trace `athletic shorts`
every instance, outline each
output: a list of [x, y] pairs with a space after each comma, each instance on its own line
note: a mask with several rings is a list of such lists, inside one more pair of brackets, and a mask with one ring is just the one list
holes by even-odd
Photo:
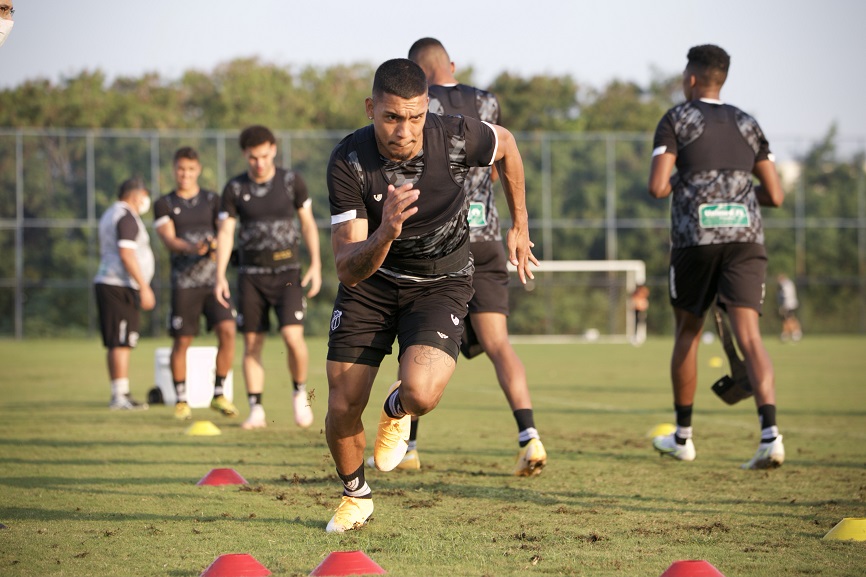
[[237, 318], [238, 328], [241, 333], [262, 333], [270, 330], [270, 308], [274, 309], [280, 328], [290, 325], [303, 325], [306, 311], [306, 303], [303, 289], [300, 285], [300, 269], [294, 268], [271, 274], [239, 274], [238, 281], [239, 304]]
[[171, 310], [169, 320], [169, 333], [172, 337], [185, 336], [195, 336], [199, 334], [199, 318], [203, 315], [206, 320], [206, 327], [208, 331], [221, 322], [235, 320], [235, 312], [231, 304], [228, 308], [221, 305], [216, 298], [213, 287], [195, 287], [196, 288], [173, 289], [171, 297]]
[[131, 288], [98, 283], [94, 285], [100, 323], [101, 332], [104, 346], [108, 349], [122, 347], [134, 348], [137, 344], [139, 338], [140, 322], [140, 296], [138, 290]]
[[475, 292], [469, 303], [469, 313], [486, 312], [494, 312], [509, 315], [509, 296], [508, 291], [509, 277], [505, 247], [500, 241], [471, 242], [471, 251], [474, 259], [475, 271], [472, 284]]
[[751, 243], [730, 243], [725, 244], [697, 246], [671, 250], [669, 285], [670, 302], [673, 306], [687, 311], [697, 316], [703, 316], [715, 299], [724, 310], [729, 306], [753, 308], [761, 315], [764, 298], [767, 263], [766, 251], [763, 245]]
[[399, 340], [399, 357], [409, 347], [415, 345], [427, 345], [444, 351], [456, 360], [458, 355], [468, 303], [473, 293], [471, 277], [453, 277], [423, 282], [395, 278], [378, 271], [354, 287], [340, 284], [334, 307], [330, 326], [328, 360], [373, 366], [378, 367], [385, 355], [391, 354], [394, 338]]

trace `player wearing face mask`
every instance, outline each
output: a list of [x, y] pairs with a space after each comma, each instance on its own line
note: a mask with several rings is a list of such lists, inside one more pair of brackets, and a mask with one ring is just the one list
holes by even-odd
[[123, 410], [146, 409], [146, 404], [136, 402], [130, 395], [128, 373], [130, 353], [137, 343], [139, 335], [140, 310], [152, 310], [155, 305], [155, 297], [150, 285], [154, 272], [154, 256], [150, 246], [149, 236], [140, 216], [150, 210], [149, 193], [141, 179], [133, 178], [123, 182], [119, 188], [118, 199], [102, 216], [99, 223], [100, 265], [94, 280], [103, 343], [107, 351], [107, 362], [112, 394], [109, 408]]

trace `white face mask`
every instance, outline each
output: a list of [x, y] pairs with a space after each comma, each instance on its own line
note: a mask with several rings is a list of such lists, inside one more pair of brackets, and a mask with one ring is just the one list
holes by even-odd
[[9, 35], [14, 24], [14, 21], [0, 18], [0, 46], [2, 46], [8, 38]]
[[139, 215], [146, 214], [150, 210], [151, 206], [151, 201], [149, 197], [144, 197], [139, 206], [139, 210], [138, 211]]

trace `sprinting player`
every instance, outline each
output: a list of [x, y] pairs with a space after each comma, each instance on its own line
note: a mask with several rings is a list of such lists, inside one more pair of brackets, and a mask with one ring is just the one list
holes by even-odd
[[101, 258], [99, 267], [94, 279], [94, 286], [98, 308], [103, 343], [107, 350], [107, 363], [111, 389], [110, 410], [145, 410], [149, 405], [135, 401], [129, 392], [129, 363], [132, 349], [138, 344], [140, 325], [140, 310], [152, 310], [155, 306], [155, 297], [150, 285], [155, 269], [154, 256], [150, 245], [149, 236], [140, 216], [150, 210], [150, 194], [141, 178], [130, 178], [119, 186], [118, 200], [108, 208], [100, 219], [98, 229]]
[[468, 203], [463, 183], [471, 166], [487, 166], [497, 161], [513, 222], [507, 236], [510, 257], [522, 282], [532, 277], [528, 263], [537, 263], [531, 252], [522, 160], [512, 134], [505, 129], [470, 118], [428, 114], [427, 80], [422, 69], [406, 58], [385, 61], [375, 72], [372, 95], [365, 100], [366, 113], [373, 123], [350, 134], [333, 151], [327, 171], [335, 264], [340, 283], [332, 315], [327, 366], [329, 391], [326, 438], [343, 486], [343, 498], [326, 530], [338, 533], [364, 526], [373, 511], [372, 493], [364, 474], [365, 434], [361, 418], [383, 357], [390, 354], [395, 337], [399, 340], [398, 379], [388, 390], [381, 414], [373, 453], [376, 468], [385, 471], [394, 469], [406, 454], [411, 415], [423, 415], [436, 407], [456, 366], [468, 303], [472, 295], [471, 277], [474, 268], [469, 249]]
[[234, 307], [218, 304], [214, 291], [216, 267], [214, 249], [220, 201], [217, 193], [199, 188], [198, 180], [202, 169], [197, 151], [190, 147], [182, 147], [175, 152], [173, 164], [176, 189], [160, 198], [154, 204], [155, 231], [171, 254], [171, 310], [169, 318], [169, 333], [173, 338], [170, 365], [177, 399], [174, 415], [179, 420], [191, 419], [192, 412], [187, 400], [186, 380], [187, 376], [186, 358], [188, 349], [199, 330], [199, 318], [205, 316], [208, 330], [216, 333], [218, 344], [215, 367], [214, 393], [209, 407], [231, 418], [238, 415], [238, 410], [224, 394], [224, 385], [234, 359], [236, 325]]
[[[728, 54], [716, 45], [691, 47], [683, 76], [683, 89], [686, 101], [665, 113], [656, 130], [648, 193], [657, 199], [673, 195], [671, 206], [672, 221], [669, 290], [675, 317], [675, 338], [671, 366], [677, 429], [673, 434], [654, 438], [653, 447], [662, 454], [690, 462], [696, 456], [691, 423], [697, 376], [697, 353], [706, 311], [715, 299], [728, 314], [734, 336], [743, 354], [758, 411], [762, 436], [756, 454], [742, 467], [752, 469], [776, 467], [784, 461], [784, 447], [776, 420], [774, 370], [759, 331], [759, 318], [764, 298], [767, 260], [759, 205], [779, 207], [784, 197], [766, 139], [756, 120], [742, 111], [720, 101], [720, 91], [726, 79], [730, 61]], [[678, 173], [670, 178], [675, 165]]]
[[[266, 428], [266, 417], [262, 402], [265, 375], [262, 363], [262, 352], [267, 331], [270, 327], [269, 309], [274, 308], [287, 354], [288, 367], [293, 381], [293, 410], [296, 425], [305, 429], [313, 423], [313, 415], [306, 388], [309, 361], [303, 326], [306, 310], [304, 288], [308, 289], [305, 297], [313, 298], [321, 289], [321, 267], [318, 231], [306, 185], [299, 173], [275, 167], [274, 161], [277, 151], [275, 135], [265, 126], [255, 125], [242, 130], [239, 143], [248, 164], [248, 171], [230, 179], [223, 191], [217, 242], [217, 264], [215, 293], [218, 301], [227, 307], [230, 294], [226, 273], [234, 244], [236, 222], [240, 221], [238, 279], [238, 326], [244, 337], [243, 369], [250, 407], [249, 418], [241, 425], [245, 429]], [[302, 278], [298, 249], [302, 236], [311, 262]]]
[[[468, 359], [485, 351], [494, 366], [501, 389], [505, 395], [517, 424], [519, 449], [514, 474], [520, 476], [531, 476], [541, 472], [547, 461], [547, 455], [535, 425], [532, 405], [524, 365], [510, 343], [508, 336], [507, 317], [509, 313], [508, 290], [509, 277], [493, 186], [496, 171], [490, 166], [470, 168], [463, 185], [470, 202], [469, 216], [470, 246], [475, 266], [473, 281], [474, 294], [469, 303], [469, 320], [464, 331], [461, 350]], [[413, 43], [407, 57], [420, 66], [426, 75], [430, 99], [429, 112], [440, 115], [463, 115], [494, 124], [500, 124], [500, 106], [495, 94], [459, 83], [454, 75], [455, 67], [443, 45], [434, 38], [423, 38]], [[420, 469], [420, 460], [417, 450], [417, 417], [413, 417], [407, 454], [398, 469]]]
[[782, 328], [780, 336], [783, 343], [788, 341], [799, 342], [802, 338], [802, 331], [801, 326], [796, 314], [799, 304], [796, 287], [793, 281], [786, 274], [779, 274], [777, 277], [778, 288], [777, 295], [778, 313], [782, 321]]

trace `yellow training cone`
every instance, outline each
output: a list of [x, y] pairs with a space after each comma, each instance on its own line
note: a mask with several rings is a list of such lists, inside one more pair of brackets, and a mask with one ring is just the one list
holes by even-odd
[[843, 518], [840, 522], [829, 531], [823, 538], [826, 540], [845, 540], [866, 541], [866, 518]]
[[660, 436], [666, 436], [676, 431], [676, 426], [672, 424], [668, 423], [659, 424], [649, 430], [646, 434], [646, 438], [654, 438]]
[[221, 433], [220, 429], [211, 422], [209, 421], [197, 421], [189, 426], [186, 431], [186, 435], [197, 436], [211, 436], [220, 435]]
[[722, 358], [718, 356], [714, 356], [709, 359], [709, 366], [712, 368], [718, 368], [722, 367], [723, 363]]

